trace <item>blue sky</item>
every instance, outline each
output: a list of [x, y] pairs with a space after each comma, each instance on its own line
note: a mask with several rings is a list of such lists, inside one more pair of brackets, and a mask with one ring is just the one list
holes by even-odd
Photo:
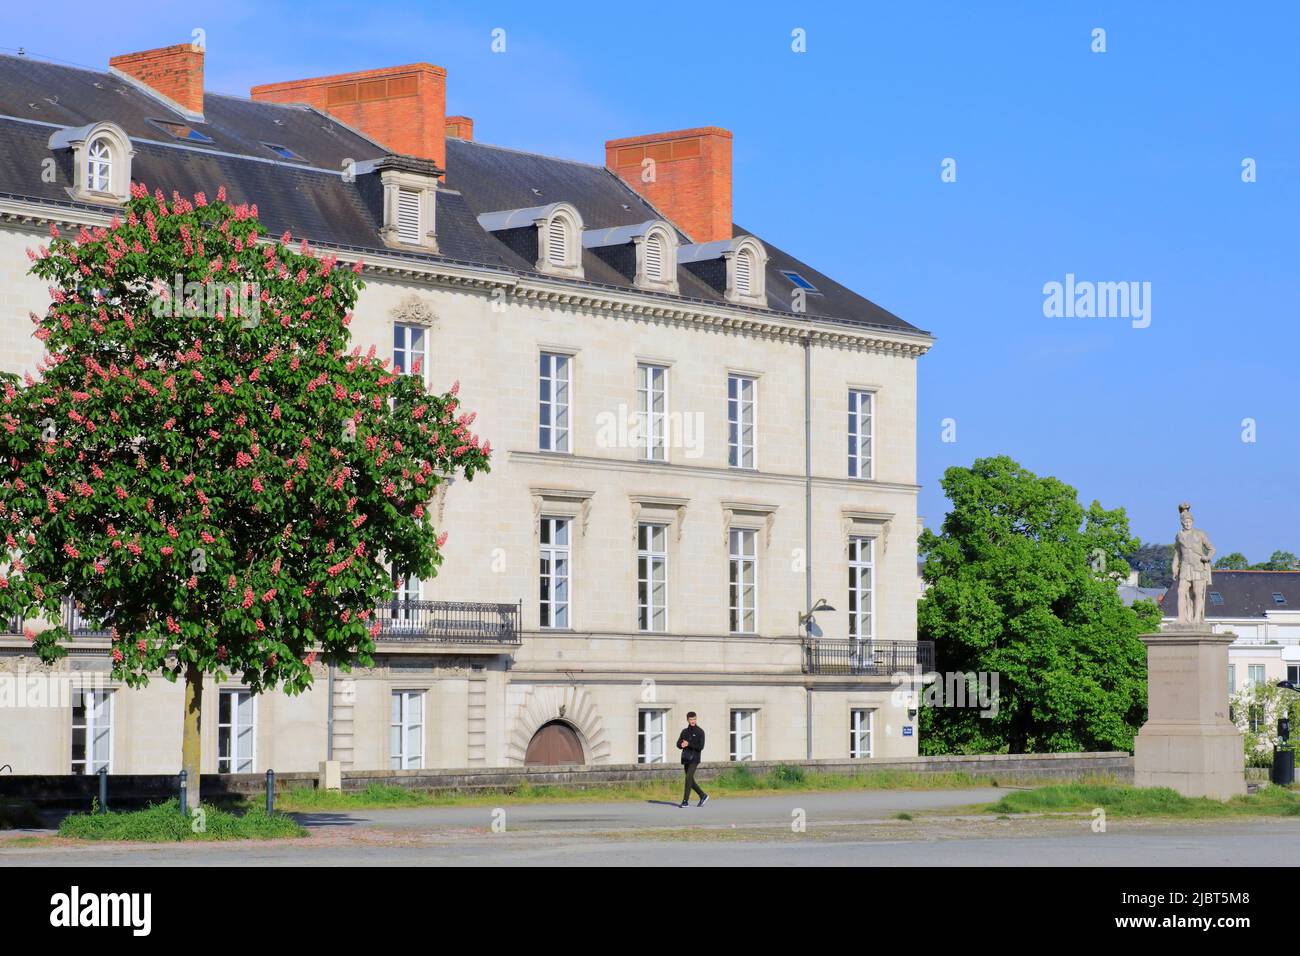
[[[1078, 487], [1083, 500], [1124, 507], [1142, 539], [1169, 541], [1177, 528], [1177, 502], [1187, 499], [1219, 548], [1263, 561], [1276, 547], [1300, 552], [1300, 56], [1300, 14], [1294, 4], [1128, 3], [725, 4], [343, 3], [282, 4], [233, 1], [195, 11], [170, 3], [119, 3], [109, 18], [82, 16], [103, 4], [10, 5], [0, 17], [0, 46], [102, 69], [111, 54], [186, 41], [196, 27], [207, 32], [207, 88], [245, 95], [252, 84], [426, 60], [448, 69], [448, 111], [473, 116], [477, 140], [601, 163], [605, 139], [705, 124], [734, 131], [734, 219], [936, 336], [937, 346], [920, 361], [918, 473], [921, 512], [934, 528], [945, 510], [938, 480], [946, 467], [1001, 453]], [[1128, 318], [1045, 318], [1043, 285], [1069, 275], [1096, 282], [1151, 282], [1150, 326], [1136, 329]], [[506, 30], [506, 53], [490, 52], [492, 29]], [[956, 160], [957, 182], [940, 181], [944, 159]], [[806, 30], [807, 53], [790, 50], [795, 28]], [[1094, 28], [1106, 30], [1106, 53], [1092, 53]], [[1245, 158], [1256, 162], [1257, 182], [1241, 182]], [[955, 420], [956, 442], [943, 442], [943, 420]], [[1243, 418], [1255, 421], [1255, 442], [1243, 442]]]

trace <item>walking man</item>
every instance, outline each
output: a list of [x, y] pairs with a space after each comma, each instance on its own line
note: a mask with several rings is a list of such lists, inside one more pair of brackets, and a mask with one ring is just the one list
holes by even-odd
[[697, 724], [697, 714], [692, 711], [687, 714], [688, 726], [679, 734], [678, 746], [681, 751], [681, 760], [684, 767], [685, 778], [683, 799], [680, 806], [684, 808], [689, 806], [690, 793], [693, 789], [700, 797], [698, 805], [702, 807], [708, 800], [708, 796], [695, 781], [695, 774], [700, 762], [705, 742], [705, 733]]

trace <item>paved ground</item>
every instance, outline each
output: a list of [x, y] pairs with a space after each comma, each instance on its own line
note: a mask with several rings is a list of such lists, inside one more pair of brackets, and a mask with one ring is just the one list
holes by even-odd
[[[303, 840], [151, 846], [99, 845], [42, 838], [36, 846], [7, 846], [0, 836], [0, 867], [43, 865], [136, 865], [273, 866], [420, 865], [443, 866], [568, 865], [644, 866], [692, 864], [717, 865], [995, 865], [1038, 864], [1072, 866], [1178, 865], [1292, 865], [1300, 855], [1300, 819], [1277, 819], [1203, 823], [1110, 822], [1105, 833], [1093, 833], [1089, 818], [1000, 820], [961, 814], [957, 808], [997, 798], [998, 790], [900, 791], [713, 798], [705, 808], [646, 802], [514, 805], [497, 814], [492, 807], [403, 809], [300, 815], [313, 834]], [[903, 811], [926, 814], [912, 821], [895, 819]], [[791, 824], [803, 819], [807, 828], [797, 832]]]

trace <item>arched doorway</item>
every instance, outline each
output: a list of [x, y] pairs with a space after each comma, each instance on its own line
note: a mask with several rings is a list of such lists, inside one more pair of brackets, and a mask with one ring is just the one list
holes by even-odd
[[524, 761], [526, 765], [546, 765], [579, 764], [585, 763], [582, 744], [576, 732], [565, 721], [555, 720], [542, 725], [533, 736], [527, 748]]

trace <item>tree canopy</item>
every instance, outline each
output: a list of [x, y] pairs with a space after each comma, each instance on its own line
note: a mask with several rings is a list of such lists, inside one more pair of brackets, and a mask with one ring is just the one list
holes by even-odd
[[922, 748], [925, 753], [981, 753], [1129, 749], [1146, 712], [1146, 652], [1137, 635], [1158, 629], [1159, 612], [1151, 601], [1125, 607], [1116, 590], [1117, 581], [1128, 569], [1121, 556], [1136, 549], [1123, 509], [1106, 510], [1095, 501], [1086, 509], [1079, 504], [1075, 489], [1052, 477], [1039, 477], [1006, 457], [977, 459], [970, 468], [950, 467], [940, 482], [952, 505], [938, 534], [926, 530], [919, 541], [928, 588], [919, 608], [919, 637], [935, 641], [938, 671], [998, 674], [997, 715], [983, 718], [976, 708], [921, 708]]

